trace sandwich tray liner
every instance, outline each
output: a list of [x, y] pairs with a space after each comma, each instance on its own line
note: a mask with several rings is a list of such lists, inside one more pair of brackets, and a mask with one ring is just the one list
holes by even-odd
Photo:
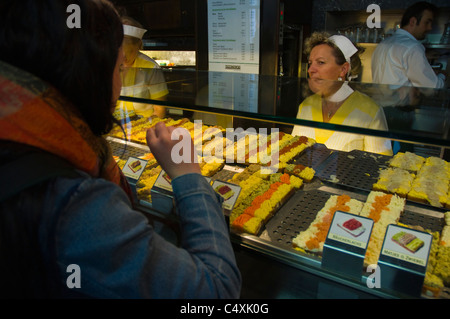
[[320, 166], [319, 165], [327, 159], [333, 151], [327, 148], [324, 144], [319, 144], [317, 143], [306, 149], [298, 156], [291, 162], [297, 165], [299, 164], [316, 169]]
[[[389, 167], [389, 161], [393, 158], [390, 156], [382, 155], [356, 150], [349, 152], [333, 151], [327, 159], [319, 165], [315, 174], [319, 179], [323, 181], [344, 189], [368, 191], [369, 192], [373, 189], [373, 185], [378, 181], [380, 171]], [[448, 209], [431, 205], [432, 204], [407, 199], [407, 203], [413, 203], [425, 208], [432, 208], [437, 211], [446, 212]]]
[[282, 246], [292, 248], [292, 240], [297, 236], [299, 232], [306, 230], [314, 220], [317, 214], [327, 201], [331, 194], [329, 193], [317, 190], [304, 191], [300, 190], [295, 193], [268, 222], [265, 226], [269, 237], [273, 243], [276, 243]]

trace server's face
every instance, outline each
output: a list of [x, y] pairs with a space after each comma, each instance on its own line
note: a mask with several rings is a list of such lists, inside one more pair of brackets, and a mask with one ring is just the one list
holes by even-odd
[[126, 36], [124, 36], [123, 45], [123, 51], [125, 56], [124, 65], [126, 67], [132, 67], [132, 66], [138, 55], [140, 48], [141, 41], [138, 39]]
[[121, 74], [123, 69], [125, 57], [124, 59], [124, 53], [122, 47], [118, 49], [118, 55], [113, 75], [113, 99], [114, 105], [113, 110], [116, 102], [120, 96], [120, 94], [122, 86], [122, 76]]
[[432, 29], [432, 27], [434, 16], [432, 12], [426, 9], [423, 13], [422, 17], [418, 23], [416, 19], [417, 18], [411, 18], [411, 34], [418, 40], [424, 40], [426, 37], [427, 33], [429, 33]]
[[335, 90], [336, 86], [340, 87], [340, 84], [335, 82], [340, 78], [344, 79], [349, 66], [347, 62], [342, 65], [337, 64], [335, 56], [333, 54], [333, 48], [326, 44], [321, 44], [314, 47], [311, 51], [308, 62], [309, 66], [308, 70], [309, 78], [309, 85], [311, 90], [315, 93], [321, 93], [325, 95], [335, 92], [329, 92]]

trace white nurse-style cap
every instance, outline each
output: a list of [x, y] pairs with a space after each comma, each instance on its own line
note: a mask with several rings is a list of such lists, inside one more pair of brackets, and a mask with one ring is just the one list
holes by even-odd
[[347, 37], [340, 35], [334, 35], [328, 38], [340, 49], [340, 50], [343, 54], [345, 58], [345, 59], [350, 65], [349, 69], [347, 73], [347, 74], [350, 73], [351, 65], [350, 59], [358, 50], [354, 45]]
[[348, 38], [344, 36], [340, 35], [334, 35], [328, 38], [340, 49], [344, 56], [346, 60], [346, 61], [350, 63], [350, 59], [358, 50]]
[[128, 25], [123, 25], [123, 27], [124, 35], [125, 35], [141, 39], [142, 41], [143, 36], [147, 31], [148, 30]]

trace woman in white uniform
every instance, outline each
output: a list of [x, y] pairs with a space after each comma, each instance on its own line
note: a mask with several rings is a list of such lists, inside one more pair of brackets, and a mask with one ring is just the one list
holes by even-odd
[[[364, 49], [359, 49], [346, 37], [339, 35], [329, 36], [328, 34], [316, 32], [306, 41], [306, 53], [308, 57], [308, 83], [310, 88], [315, 94], [305, 99], [299, 106], [297, 118], [335, 124], [381, 130], [387, 130], [387, 122], [382, 108], [366, 95], [354, 90], [347, 83], [359, 73], [361, 66], [361, 61], [358, 53]], [[383, 138], [327, 130], [295, 125], [292, 135], [301, 135], [313, 138], [319, 143], [324, 144], [330, 149], [346, 151], [359, 150], [388, 155], [392, 155], [391, 141]]]

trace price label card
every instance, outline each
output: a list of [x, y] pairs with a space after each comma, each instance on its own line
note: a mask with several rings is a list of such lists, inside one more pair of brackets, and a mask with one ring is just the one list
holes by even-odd
[[360, 280], [362, 273], [365, 254], [373, 227], [373, 220], [368, 218], [355, 215], [340, 211], [336, 211], [333, 217], [324, 245], [322, 259], [322, 267], [345, 276]]
[[224, 199], [223, 206], [223, 208], [229, 211], [231, 211], [233, 208], [235, 204], [241, 190], [241, 187], [237, 185], [217, 180], [215, 180], [212, 186], [215, 191]]
[[156, 180], [154, 184], [154, 186], [168, 191], [171, 192], [173, 191], [171, 182], [171, 178], [168, 175], [164, 170], [161, 170], [161, 171]]
[[127, 177], [131, 179], [136, 183], [139, 179], [148, 161], [134, 157], [129, 157], [127, 161], [122, 170], [123, 174]]
[[350, 246], [359, 248], [366, 250], [370, 237], [373, 224], [373, 220], [368, 218], [363, 217], [347, 213], [338, 210], [334, 215], [328, 234], [327, 238]]
[[432, 238], [431, 234], [392, 224], [387, 227], [378, 262], [380, 269], [381, 288], [389, 289], [415, 297], [420, 297], [426, 272], [429, 253], [431, 248]]
[[397, 264], [414, 270], [426, 270], [430, 248], [431, 248], [432, 238], [431, 234], [396, 225], [389, 225], [387, 229], [380, 256], [380, 261], [387, 261], [393, 264]]
[[[164, 170], [162, 170], [156, 180], [154, 184], [154, 187], [157, 187], [165, 190], [171, 192], [173, 192], [172, 184], [171, 183], [171, 179]], [[204, 177], [208, 184], [211, 184], [211, 178], [206, 176], [204, 176]]]

